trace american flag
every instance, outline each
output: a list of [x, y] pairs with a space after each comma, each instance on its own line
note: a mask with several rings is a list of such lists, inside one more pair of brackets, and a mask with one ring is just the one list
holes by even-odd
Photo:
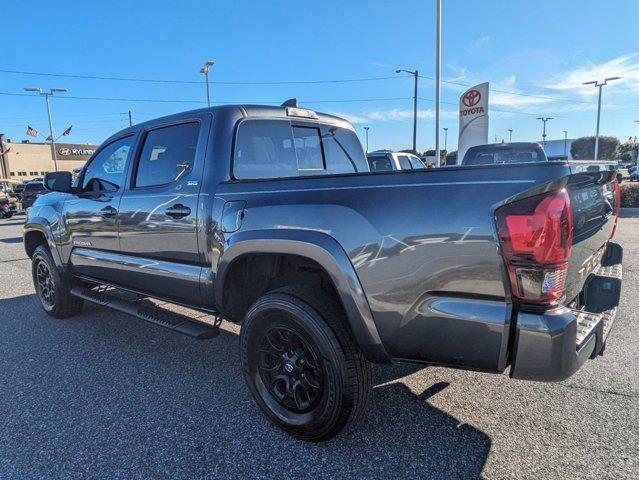
[[34, 137], [37, 137], [38, 133], [38, 131], [28, 125], [27, 132], [26, 130], [26, 135]]
[[66, 129], [62, 134], [62, 136], [69, 136], [71, 134], [72, 126], [72, 125]]

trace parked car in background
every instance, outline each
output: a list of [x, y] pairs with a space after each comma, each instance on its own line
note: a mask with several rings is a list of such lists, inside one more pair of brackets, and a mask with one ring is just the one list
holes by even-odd
[[639, 181], [639, 169], [637, 168], [635, 168], [630, 174], [630, 181]]
[[462, 166], [481, 165], [490, 165], [509, 164], [539, 162], [549, 162], [542, 147], [539, 143], [529, 142], [518, 142], [516, 143], [503, 143], [480, 145], [469, 148], [466, 152], [461, 163]]
[[15, 199], [3, 192], [0, 192], [0, 219], [10, 218], [16, 213], [17, 209], [17, 202]]
[[36, 199], [40, 196], [44, 194], [48, 193], [42, 181], [31, 181], [26, 184], [23, 191], [22, 190], [21, 199], [22, 208], [25, 209], [31, 207]]
[[12, 188], [14, 193], [17, 197], [19, 200], [21, 197], [21, 195], [25, 187], [26, 183], [23, 182], [15, 184]]
[[368, 153], [367, 156], [368, 163], [371, 171], [389, 171], [408, 170], [423, 169], [427, 167], [417, 155], [404, 152], [395, 152], [388, 150], [379, 150]]

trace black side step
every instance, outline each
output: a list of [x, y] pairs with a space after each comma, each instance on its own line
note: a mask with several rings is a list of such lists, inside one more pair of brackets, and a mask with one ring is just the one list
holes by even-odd
[[219, 335], [219, 321], [212, 325], [196, 321], [188, 317], [147, 303], [129, 301], [101, 291], [79, 287], [73, 287], [70, 293], [87, 301], [100, 305], [106, 306], [149, 322], [198, 339], [210, 339]]

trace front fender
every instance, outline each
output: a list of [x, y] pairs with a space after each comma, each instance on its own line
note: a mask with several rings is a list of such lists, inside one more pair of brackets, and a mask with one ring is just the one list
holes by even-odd
[[27, 235], [32, 232], [38, 232], [43, 234], [56, 265], [60, 269], [64, 268], [60, 253], [54, 238], [51, 224], [47, 218], [39, 216], [32, 216], [30, 214], [23, 228], [23, 245], [28, 256], [29, 254], [26, 241]]
[[227, 246], [219, 261], [215, 283], [216, 304], [222, 308], [224, 282], [233, 262], [247, 254], [288, 254], [301, 256], [314, 261], [325, 269], [332, 281], [343, 305], [352, 331], [358, 344], [367, 358], [372, 361], [381, 362], [389, 361], [390, 358], [384, 348], [374, 321], [371, 310], [358, 277], [347, 255], [335, 239], [324, 233], [307, 230], [282, 229], [243, 231], [231, 236], [228, 241]]

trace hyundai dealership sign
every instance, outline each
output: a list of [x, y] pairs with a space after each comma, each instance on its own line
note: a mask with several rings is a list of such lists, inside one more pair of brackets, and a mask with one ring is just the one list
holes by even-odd
[[459, 118], [458, 163], [461, 163], [465, 153], [472, 146], [484, 144], [488, 143], [488, 103], [489, 83], [486, 82], [470, 88], [460, 96]]

